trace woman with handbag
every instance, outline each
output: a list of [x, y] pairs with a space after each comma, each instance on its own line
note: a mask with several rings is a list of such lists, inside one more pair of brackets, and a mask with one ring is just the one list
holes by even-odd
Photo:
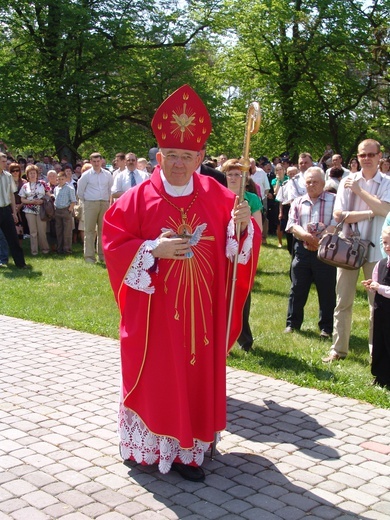
[[37, 166], [29, 164], [26, 168], [27, 183], [23, 185], [19, 192], [19, 196], [21, 197], [21, 201], [24, 205], [23, 210], [26, 216], [30, 232], [30, 240], [31, 254], [35, 257], [38, 253], [38, 246], [43, 254], [48, 254], [50, 250], [46, 235], [47, 222], [40, 219], [40, 207], [43, 203], [43, 198], [49, 190], [48, 186], [43, 181], [38, 181], [39, 171]]

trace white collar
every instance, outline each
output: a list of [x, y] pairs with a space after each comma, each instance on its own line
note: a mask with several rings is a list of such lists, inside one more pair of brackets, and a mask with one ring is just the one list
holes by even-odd
[[161, 168], [160, 173], [161, 179], [166, 193], [174, 197], [189, 195], [193, 192], [193, 176], [191, 176], [189, 181], [185, 187], [183, 186], [174, 186], [169, 183], [164, 175], [164, 174]]

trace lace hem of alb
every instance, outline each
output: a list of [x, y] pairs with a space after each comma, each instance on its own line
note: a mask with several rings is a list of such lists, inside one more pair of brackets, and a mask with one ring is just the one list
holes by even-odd
[[157, 463], [159, 471], [164, 474], [169, 472], [174, 461], [178, 457], [183, 464], [196, 463], [199, 467], [203, 462], [205, 452], [210, 448], [210, 443], [204, 443], [194, 438], [194, 446], [190, 449], [182, 449], [179, 444], [179, 440], [169, 437], [156, 435], [151, 432], [137, 414], [125, 407], [121, 401], [119, 409], [118, 424], [118, 432], [120, 440], [120, 454], [124, 460], [134, 460], [138, 463], [141, 463], [149, 465]]
[[151, 285], [151, 277], [148, 271], [155, 263], [155, 259], [151, 253], [151, 251], [157, 247], [158, 243], [158, 239], [154, 240], [148, 240], [143, 243], [139, 249], [125, 276], [124, 283], [133, 289], [144, 292], [148, 294], [153, 294], [155, 291], [155, 287]]
[[[238, 263], [246, 265], [248, 262], [250, 257], [253, 244], [254, 227], [251, 219], [247, 228], [248, 232], [243, 244], [240, 252], [238, 258]], [[226, 256], [232, 261], [233, 261], [238, 250], [238, 242], [235, 237], [235, 226], [232, 218], [229, 222], [227, 230]]]

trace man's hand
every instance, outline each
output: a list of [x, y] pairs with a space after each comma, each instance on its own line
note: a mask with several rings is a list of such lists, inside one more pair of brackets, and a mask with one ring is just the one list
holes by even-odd
[[186, 260], [186, 253], [191, 253], [191, 248], [189, 244], [189, 239], [177, 238], [174, 232], [169, 231], [162, 233], [159, 237], [159, 243], [157, 247], [151, 251], [152, 255], [156, 258], [170, 259], [179, 260]]
[[306, 248], [311, 251], [317, 251], [319, 246], [319, 237], [310, 233], [306, 233], [304, 239], [304, 243], [306, 244]]
[[233, 215], [233, 220], [235, 225], [239, 223], [241, 226], [241, 232], [245, 231], [249, 223], [251, 217], [251, 213], [250, 208], [247, 201], [244, 200], [242, 203], [239, 203], [239, 197], [237, 196], [235, 200]]
[[358, 195], [362, 190], [359, 184], [358, 180], [355, 179], [354, 176], [348, 176], [345, 182], [345, 188], [347, 188], [351, 189], [352, 192]]

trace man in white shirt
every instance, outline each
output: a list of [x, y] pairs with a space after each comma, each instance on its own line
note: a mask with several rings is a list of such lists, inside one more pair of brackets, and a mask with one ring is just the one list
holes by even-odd
[[340, 169], [342, 169], [344, 173], [343, 174], [342, 178], [346, 177], [350, 172], [350, 171], [342, 166], [342, 156], [338, 154], [334, 154], [332, 157], [331, 162], [332, 162], [331, 167], [326, 170], [325, 177], [326, 182], [329, 178], [331, 168], [334, 167]]
[[127, 153], [126, 156], [126, 169], [121, 172], [115, 176], [113, 184], [111, 190], [112, 196], [114, 199], [118, 198], [129, 189], [130, 189], [143, 182], [150, 177], [149, 176], [148, 173], [141, 171], [136, 168], [137, 164], [137, 156], [133, 153]]
[[0, 153], [0, 228], [2, 231], [14, 261], [17, 268], [23, 269], [27, 268], [25, 261], [23, 250], [20, 246], [15, 226], [15, 223], [19, 220], [16, 211], [14, 192], [17, 190], [11, 174], [5, 170], [7, 162], [7, 157], [4, 153]]
[[84, 218], [85, 222], [84, 245], [84, 258], [87, 263], [96, 263], [95, 247], [96, 225], [97, 227], [97, 251], [99, 260], [104, 263], [104, 257], [101, 239], [102, 233], [103, 216], [109, 205], [112, 183], [113, 185], [113, 178], [110, 172], [102, 168], [102, 158], [100, 153], [94, 153], [89, 156], [92, 168], [83, 173], [78, 182], [77, 191], [78, 196], [84, 203]]
[[270, 186], [267, 174], [262, 168], [258, 168], [254, 158], [250, 158], [250, 174], [252, 179], [256, 184], [260, 186], [261, 195], [263, 206], [266, 201], [267, 195], [270, 189]]
[[307, 152], [304, 152], [299, 155], [298, 162], [298, 166], [299, 170], [298, 174], [288, 181], [287, 189], [288, 191], [288, 200], [292, 201], [301, 196], [306, 195], [307, 191], [304, 175], [307, 169], [313, 166], [313, 160], [311, 154]]
[[121, 152], [116, 154], [114, 161], [115, 165], [115, 169], [113, 172], [113, 177], [115, 178], [117, 174], [121, 173], [122, 172], [126, 169], [126, 154]]
[[[337, 223], [346, 217], [343, 228], [344, 235], [352, 234], [349, 224], [356, 223], [362, 239], [370, 240], [375, 245], [369, 249], [367, 262], [363, 265], [364, 279], [371, 279], [374, 266], [382, 257], [380, 247], [380, 236], [382, 227], [390, 208], [390, 178], [378, 170], [379, 162], [381, 157], [380, 144], [372, 139], [367, 139], [359, 144], [357, 155], [362, 168], [360, 172], [353, 175], [349, 175], [341, 180], [337, 193], [334, 209], [334, 215]], [[346, 358], [348, 353], [352, 322], [352, 313], [356, 292], [356, 287], [360, 270], [352, 270], [337, 268], [336, 295], [337, 299], [334, 317], [333, 340], [329, 355], [321, 360], [326, 363]], [[373, 315], [374, 293], [368, 291], [370, 310], [369, 350], [372, 349]]]
[[250, 158], [250, 166], [249, 170], [250, 176], [255, 183], [260, 187], [261, 198], [263, 206], [262, 218], [263, 220], [263, 225], [262, 242], [266, 243], [268, 233], [267, 204], [268, 200], [267, 197], [270, 189], [270, 185], [268, 177], [266, 172], [261, 168], [257, 167], [256, 163], [254, 158]]

